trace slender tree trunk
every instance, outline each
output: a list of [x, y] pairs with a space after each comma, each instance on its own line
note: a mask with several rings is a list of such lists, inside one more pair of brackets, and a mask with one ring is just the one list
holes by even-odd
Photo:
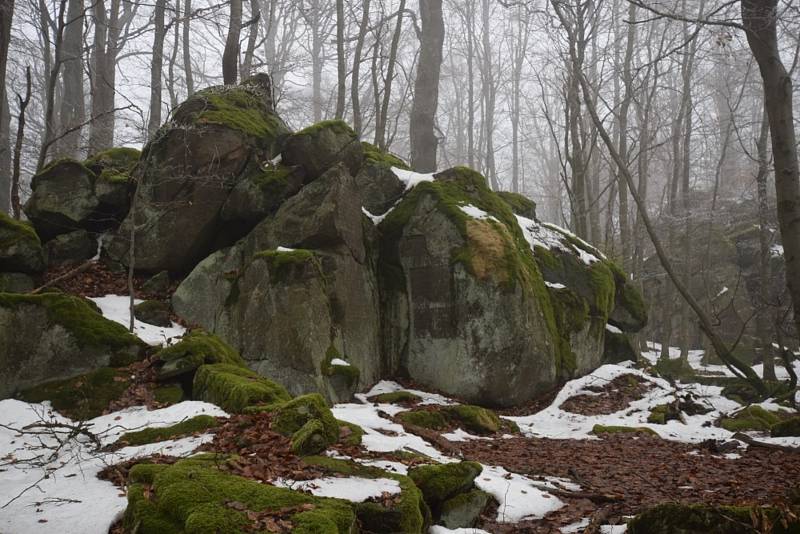
[[[54, 57], [49, 69], [47, 83], [45, 90], [45, 110], [44, 117], [45, 129], [37, 163], [37, 171], [42, 169], [47, 159], [50, 147], [55, 137], [56, 122], [55, 117], [55, 98], [61, 64], [62, 47], [64, 32], [64, 20], [67, 0], [60, 0], [57, 18], [55, 41], [53, 46], [54, 52]], [[40, 23], [45, 39], [45, 49], [46, 65], [49, 61], [50, 49], [48, 32], [49, 22], [47, 7], [44, 0], [39, 0]]]
[[235, 84], [237, 80], [239, 56], [239, 41], [241, 32], [242, 20], [242, 0], [230, 0], [230, 16], [228, 33], [222, 59], [222, 64], [224, 84], [228, 85]]
[[[622, 76], [624, 84], [624, 95], [621, 103], [619, 115], [619, 134], [618, 143], [620, 155], [624, 161], [628, 161], [628, 118], [630, 104], [634, 96], [633, 91], [632, 59], [636, 40], [636, 17], [637, 13], [635, 4], [629, 3], [628, 16], [627, 40], [624, 59], [622, 66]], [[621, 178], [619, 169], [617, 169], [617, 176], [619, 211], [619, 221], [623, 268], [628, 271], [631, 265], [631, 241], [628, 211], [628, 193], [626, 181]]]
[[10, 145], [10, 111], [8, 103], [8, 95], [6, 89], [6, 81], [7, 59], [10, 42], [11, 25], [14, 11], [14, 0], [2, 0], [0, 4], [0, 212], [8, 213], [10, 209], [11, 154]]
[[[176, 88], [175, 69], [177, 58], [180, 39], [180, 21], [177, 15], [174, 20], [173, 39], [168, 65], [167, 76], [167, 89], [170, 99], [170, 108], [173, 109], [177, 107], [178, 103], [178, 97]], [[175, 14], [180, 13], [180, 0], [175, 0]]]
[[259, 22], [261, 15], [259, 0], [250, 0], [252, 21], [249, 22], [250, 28], [246, 50], [241, 68], [240, 77], [243, 81], [253, 74], [252, 69], [253, 60], [258, 39], [258, 34]]
[[400, 0], [395, 29], [392, 39], [387, 68], [387, 73], [385, 82], [384, 91], [379, 120], [376, 124], [375, 143], [381, 150], [387, 150], [387, 139], [386, 132], [393, 80], [395, 75], [395, 68], [402, 29], [403, 19], [406, 4], [406, 0]]
[[521, 96], [522, 90], [521, 85], [522, 73], [527, 52], [529, 37], [529, 20], [526, 7], [519, 7], [517, 13], [519, 20], [516, 44], [513, 52], [514, 56], [512, 75], [512, 105], [511, 114], [512, 136], [512, 191], [518, 193], [522, 190], [521, 182], [520, 126], [521, 104]]
[[191, 0], [184, 0], [183, 40], [183, 64], [185, 80], [187, 91], [187, 96], [191, 96], [194, 92], [194, 87], [193, 74], [191, 62], [191, 58], [190, 25], [192, 13], [191, 10]]
[[467, 124], [468, 146], [467, 160], [470, 168], [476, 168], [475, 153], [475, 142], [474, 138], [475, 116], [474, 73], [474, 0], [467, 0], [466, 10], [467, 26], [466, 38], [467, 42], [467, 74], [468, 82], [467, 113], [468, 119]]
[[362, 118], [360, 102], [360, 69], [362, 58], [363, 49], [369, 25], [370, 0], [363, 0], [362, 5], [362, 16], [360, 24], [354, 52], [351, 83], [351, 95], [353, 118], [353, 126], [356, 133], [360, 135], [362, 132]]
[[775, 171], [775, 183], [777, 203], [777, 213], [784, 253], [787, 285], [793, 305], [796, 331], [800, 333], [800, 174], [798, 167], [797, 147], [794, 127], [792, 79], [782, 63], [778, 46], [776, 21], [778, 0], [741, 0], [742, 19], [750, 48], [758, 64], [763, 82], [766, 107], [769, 123]]
[[420, 2], [420, 16], [422, 23], [422, 30], [419, 59], [415, 84], [410, 130], [411, 146], [411, 167], [419, 172], [434, 172], [437, 168], [437, 159], [438, 139], [435, 133], [435, 123], [438, 104], [440, 74], [443, 54], [444, 32], [444, 22], [442, 10], [442, 0], [427, 0]]
[[762, 121], [760, 133], [757, 143], [758, 167], [756, 178], [758, 204], [757, 204], [759, 228], [759, 245], [760, 249], [758, 270], [759, 274], [760, 301], [756, 310], [756, 324], [763, 360], [763, 380], [776, 380], [774, 361], [772, 354], [772, 340], [770, 334], [770, 316], [769, 309], [771, 288], [769, 263], [770, 259], [770, 232], [768, 226], [768, 213], [767, 180], [769, 169], [768, 145], [769, 141], [769, 122], [767, 112], [765, 107], [762, 114]]
[[85, 120], [85, 111], [83, 77], [83, 54], [84, 4], [83, 0], [69, 0], [67, 14], [67, 18], [64, 33], [62, 58], [63, 64], [63, 92], [60, 110], [60, 123], [61, 129], [64, 133], [57, 143], [58, 156], [78, 157], [81, 140], [81, 130], [80, 126]]
[[482, 0], [482, 20], [483, 24], [482, 37], [483, 59], [482, 65], [483, 77], [482, 89], [484, 102], [484, 127], [486, 138], [486, 173], [493, 190], [499, 190], [495, 165], [494, 131], [495, 127], [494, 117], [495, 111], [495, 99], [496, 91], [492, 60], [492, 51], [490, 33], [490, 7], [489, 0]]
[[[89, 153], [94, 154], [113, 146], [113, 129], [111, 132], [104, 131], [101, 118], [106, 107], [106, 97], [105, 92], [108, 84], [105, 70], [107, 62], [106, 58], [108, 34], [108, 22], [104, 0], [95, 0], [92, 9], [94, 17], [94, 41], [92, 45], [91, 70], [91, 114], [92, 120], [90, 124]], [[112, 137], [109, 140], [109, 133]]]
[[346, 78], [347, 74], [345, 52], [345, 29], [344, 0], [336, 0], [336, 35], [337, 57], [337, 100], [335, 114], [335, 119], [342, 119], [344, 116], [346, 96]]
[[162, 123], [162, 84], [163, 58], [165, 34], [165, 6], [166, 0], [156, 0], [154, 20], [155, 21], [154, 40], [152, 53], [151, 74], [150, 115], [148, 125], [148, 139], [151, 139]]
[[25, 97], [17, 95], [19, 107], [19, 111], [15, 146], [13, 160], [13, 171], [11, 179], [11, 205], [14, 219], [20, 219], [21, 213], [21, 207], [19, 190], [20, 182], [20, 174], [22, 147], [26, 122], [26, 111], [31, 99], [31, 76], [29, 65], [26, 69], [26, 90]]

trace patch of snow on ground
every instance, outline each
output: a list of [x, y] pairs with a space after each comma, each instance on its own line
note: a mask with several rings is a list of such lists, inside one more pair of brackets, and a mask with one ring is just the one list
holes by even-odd
[[442, 436], [449, 441], [454, 442], [462, 442], [472, 440], [487, 440], [491, 441], [493, 438], [481, 436], [474, 435], [467, 432], [460, 428], [458, 428], [452, 432], [448, 433], [443, 433]]
[[573, 534], [582, 532], [590, 523], [590, 518], [584, 518], [580, 521], [560, 528], [561, 534]]
[[429, 534], [492, 534], [484, 530], [476, 528], [462, 528], [450, 529], [443, 526], [435, 525], [430, 527]]
[[370, 402], [367, 398], [386, 393], [391, 393], [399, 391], [406, 391], [418, 396], [421, 400], [420, 405], [452, 405], [456, 403], [444, 396], [419, 390], [406, 388], [396, 382], [387, 380], [382, 380], [376, 384], [366, 393], [355, 395], [361, 402]]
[[400, 493], [401, 489], [398, 481], [386, 478], [370, 479], [359, 477], [326, 477], [305, 481], [294, 481], [282, 479], [275, 479], [273, 485], [299, 491], [308, 492], [316, 496], [342, 499], [357, 503], [363, 502], [371, 498], [378, 497], [385, 493], [394, 494]]
[[[213, 438], [207, 434], [133, 447], [126, 447], [114, 452], [98, 452], [88, 437], [82, 435], [68, 442], [54, 454], [53, 449], [69, 430], [47, 435], [20, 434], [13, 430], [37, 423], [54, 423], [71, 425], [75, 422], [52, 411], [48, 404], [31, 404], [11, 399], [0, 401], [0, 423], [7, 426], [0, 428], [0, 468], [2, 479], [0, 486], [0, 532], [34, 534], [54, 533], [71, 532], [106, 534], [112, 524], [127, 506], [127, 499], [113, 484], [95, 477], [104, 467], [134, 458], [160, 453], [184, 457]], [[124, 432], [151, 426], [167, 426], [200, 414], [223, 416], [228, 415], [216, 406], [201, 402], [184, 402], [161, 410], [147, 411], [143, 408], [132, 408], [99, 417], [87, 422], [89, 430], [99, 436], [102, 445], [113, 443]]]
[[601, 534], [624, 534], [627, 530], [627, 524], [621, 525], [601, 525], [600, 530]]
[[506, 523], [516, 523], [525, 519], [539, 519], [564, 506], [563, 502], [558, 498], [535, 487], [532, 480], [524, 476], [508, 472], [503, 467], [496, 467], [484, 466], [483, 471], [474, 481], [477, 488], [492, 495], [499, 503], [496, 521]]
[[[173, 322], [171, 327], [161, 327], [142, 322], [137, 319], [134, 322], [134, 334], [149, 345], [154, 346], [175, 344], [187, 331], [183, 326]], [[108, 296], [90, 298], [100, 309], [103, 316], [128, 328], [130, 321], [130, 296], [106, 295]], [[139, 304], [141, 300], [135, 298], [134, 303]]]
[[423, 174], [395, 167], [390, 168], [397, 178], [405, 184], [405, 191], [407, 192], [420, 183], [434, 181], [434, 173], [429, 173]]

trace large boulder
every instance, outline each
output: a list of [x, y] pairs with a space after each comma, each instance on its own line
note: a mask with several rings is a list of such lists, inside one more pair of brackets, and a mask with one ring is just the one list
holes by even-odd
[[223, 224], [220, 212], [229, 194], [241, 180], [280, 153], [284, 139], [289, 132], [274, 110], [269, 77], [261, 75], [236, 86], [213, 87], [197, 92], [175, 110], [170, 120], [154, 136], [144, 150], [138, 172], [139, 180], [133, 212], [127, 217], [108, 249], [111, 256], [125, 264], [132, 262], [128, 257], [131, 228], [135, 221], [135, 266], [138, 270], [152, 272], [167, 270], [180, 273], [188, 271], [210, 253], [233, 242], [240, 237], [239, 228]]
[[379, 340], [379, 310], [377, 284], [365, 242], [373, 238], [371, 225], [361, 211], [353, 179], [343, 165], [337, 165], [284, 203], [275, 215], [262, 222], [239, 244], [211, 255], [200, 263], [178, 288], [173, 298], [173, 308], [179, 316], [216, 334], [238, 350], [251, 368], [284, 384], [293, 395], [318, 391], [331, 400], [347, 400], [349, 394], [336, 385], [336, 376], [328, 372], [333, 352], [357, 370], [364, 385], [382, 377]]
[[43, 249], [39, 238], [34, 229], [29, 223], [15, 220], [0, 212], [0, 272], [37, 273], [43, 271], [45, 267]]
[[363, 159], [363, 149], [357, 135], [347, 124], [340, 120], [329, 120], [312, 125], [290, 136], [287, 140], [282, 155], [283, 162], [289, 165], [300, 165], [304, 169], [307, 182], [313, 181], [334, 165], [342, 162], [351, 174], [355, 174], [361, 166]]
[[406, 190], [406, 184], [398, 178], [393, 169], [409, 170], [408, 166], [397, 157], [379, 150], [374, 146], [366, 142], [362, 144], [364, 156], [364, 162], [360, 170], [355, 176], [356, 183], [363, 206], [369, 213], [376, 216], [384, 214], [399, 200]]
[[29, 388], [50, 380], [70, 378], [101, 367], [126, 365], [136, 360], [143, 346], [142, 342], [120, 325], [105, 318], [96, 311], [88, 300], [58, 293], [27, 295], [0, 293], [0, 375], [3, 379], [0, 383], [0, 398], [8, 397], [19, 390]]
[[45, 248], [47, 255], [47, 260], [49, 265], [56, 265], [67, 263], [83, 261], [94, 257], [97, 251], [97, 242], [86, 230], [81, 229], [56, 236], [45, 244]]

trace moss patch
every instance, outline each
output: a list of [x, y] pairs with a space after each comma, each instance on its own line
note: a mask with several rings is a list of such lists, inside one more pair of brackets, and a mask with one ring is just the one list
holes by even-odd
[[781, 417], [775, 413], [766, 410], [760, 406], [753, 405], [745, 408], [737, 413], [732, 417], [723, 418], [720, 422], [721, 427], [731, 432], [745, 431], [749, 430], [764, 431], [769, 431], [773, 424], [781, 422]]
[[29, 222], [17, 220], [10, 217], [6, 214], [0, 211], [0, 249], [8, 248], [17, 244], [23, 241], [29, 241], [34, 247], [41, 247], [41, 242], [33, 227]]
[[84, 165], [89, 169], [96, 174], [98, 179], [113, 183], [125, 182], [129, 180], [131, 174], [138, 163], [141, 156], [141, 152], [135, 148], [117, 147], [103, 151], [92, 156], [85, 161]]
[[776, 423], [771, 426], [771, 436], [776, 437], [781, 437], [800, 436], [800, 417], [793, 417]]
[[362, 142], [362, 146], [365, 160], [367, 163], [388, 168], [393, 167], [408, 170], [411, 168], [401, 159], [393, 154], [381, 150], [373, 144], [366, 142]]
[[320, 394], [308, 394], [293, 399], [277, 407], [271, 426], [273, 430], [283, 435], [292, 437], [292, 446], [297, 454], [316, 454], [338, 441], [340, 432], [339, 424]]
[[156, 388], [153, 393], [154, 395], [154, 399], [159, 403], [169, 405], [180, 403], [184, 398], [184, 391], [180, 385], [164, 385]]
[[[47, 312], [49, 320], [64, 327], [75, 339], [81, 348], [115, 351], [136, 349], [145, 345], [120, 324], [109, 320], [100, 315], [90, 302], [82, 298], [59, 293], [44, 293], [33, 295], [9, 294], [0, 294], [0, 307], [15, 309], [27, 305], [43, 307]], [[126, 361], [114, 361], [113, 365], [126, 365], [131, 363], [132, 357]]]
[[[336, 420], [340, 428], [339, 443], [350, 446], [356, 446], [361, 445], [363, 436], [365, 432], [360, 426], [346, 421]], [[346, 431], [342, 430], [346, 428]]]
[[273, 405], [290, 400], [290, 396], [284, 387], [249, 370], [236, 365], [226, 364], [208, 364], [199, 367], [195, 375], [193, 385], [193, 394], [195, 398], [216, 404], [228, 412], [241, 413], [248, 407]]
[[60, 413], [74, 420], [87, 420], [100, 416], [109, 406], [112, 401], [119, 399], [130, 385], [129, 373], [122, 370], [110, 368], [101, 368], [87, 374], [69, 379], [49, 382], [21, 392], [17, 398], [26, 402], [37, 403], [45, 401], [50, 401], [54, 409]]
[[321, 362], [320, 366], [322, 375], [328, 377], [340, 377], [344, 380], [347, 387], [350, 388], [355, 387], [359, 380], [360, 376], [360, 370], [354, 364], [346, 365], [340, 365], [332, 363], [334, 359], [339, 359], [347, 362], [347, 358], [340, 354], [336, 348], [331, 345], [327, 350], [325, 359]]
[[271, 284], [280, 284], [294, 277], [302, 277], [308, 265], [312, 265], [317, 271], [321, 273], [321, 267], [317, 258], [313, 251], [302, 249], [298, 249], [290, 251], [266, 250], [258, 252], [254, 255], [254, 259], [260, 259], [267, 262], [269, 270]]
[[536, 217], [536, 203], [532, 200], [520, 194], [506, 191], [498, 191], [497, 193], [509, 206], [515, 214], [534, 220]]
[[398, 391], [380, 394], [369, 398], [369, 400], [376, 403], [399, 404], [415, 404], [421, 401], [420, 397], [408, 391], [400, 390], [402, 391]]
[[156, 354], [162, 365], [158, 372], [159, 379], [166, 379], [192, 372], [202, 365], [219, 363], [246, 368], [246, 364], [237, 351], [214, 335], [198, 329], [186, 334], [177, 344], [164, 348]]
[[401, 412], [396, 415], [401, 422], [433, 430], [444, 430], [454, 427], [459, 427], [476, 434], [483, 435], [493, 434], [502, 431], [517, 432], [518, 428], [515, 423], [501, 419], [491, 410], [482, 407], [470, 405], [455, 405], [451, 406], [438, 406], [434, 408], [424, 408]]
[[[688, 505], [673, 503], [669, 503], [656, 506], [635, 517], [628, 525], [627, 531], [631, 534], [748, 534], [754, 532], [770, 532], [778, 534], [800, 533], [800, 522], [796, 509], [792, 511], [761, 507]], [[770, 526], [764, 531], [766, 524]]]
[[219, 424], [216, 418], [208, 415], [199, 415], [176, 424], [165, 427], [151, 428], [147, 428], [140, 431], [124, 433], [115, 444], [119, 446], [136, 446], [163, 441], [185, 436], [204, 431], [217, 426]]
[[215, 466], [216, 458], [194, 458], [181, 461], [152, 473], [152, 482], [144, 493], [144, 485], [129, 487], [129, 505], [123, 522], [127, 530], [141, 534], [162, 534], [166, 532], [222, 532], [238, 534], [252, 531], [252, 522], [247, 516], [247, 512], [258, 512], [288, 510], [289, 521], [293, 523], [293, 532], [302, 534], [319, 533], [350, 533], [355, 526], [355, 516], [351, 504], [340, 500], [315, 497], [221, 472]]
[[401, 412], [396, 415], [397, 419], [404, 423], [428, 429], [437, 430], [445, 430], [448, 426], [448, 422], [444, 415], [438, 411], [422, 410], [409, 411]]
[[465, 462], [421, 466], [411, 469], [408, 475], [421, 490], [426, 502], [436, 514], [445, 501], [473, 488], [474, 479], [482, 472], [482, 467], [478, 462]]

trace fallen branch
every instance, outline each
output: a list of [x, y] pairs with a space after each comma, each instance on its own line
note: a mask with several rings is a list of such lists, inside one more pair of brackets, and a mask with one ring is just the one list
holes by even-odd
[[65, 280], [69, 279], [86, 270], [96, 261], [92, 259], [85, 262], [74, 269], [66, 273], [55, 278], [31, 291], [30, 294], [37, 294], [45, 289]]

